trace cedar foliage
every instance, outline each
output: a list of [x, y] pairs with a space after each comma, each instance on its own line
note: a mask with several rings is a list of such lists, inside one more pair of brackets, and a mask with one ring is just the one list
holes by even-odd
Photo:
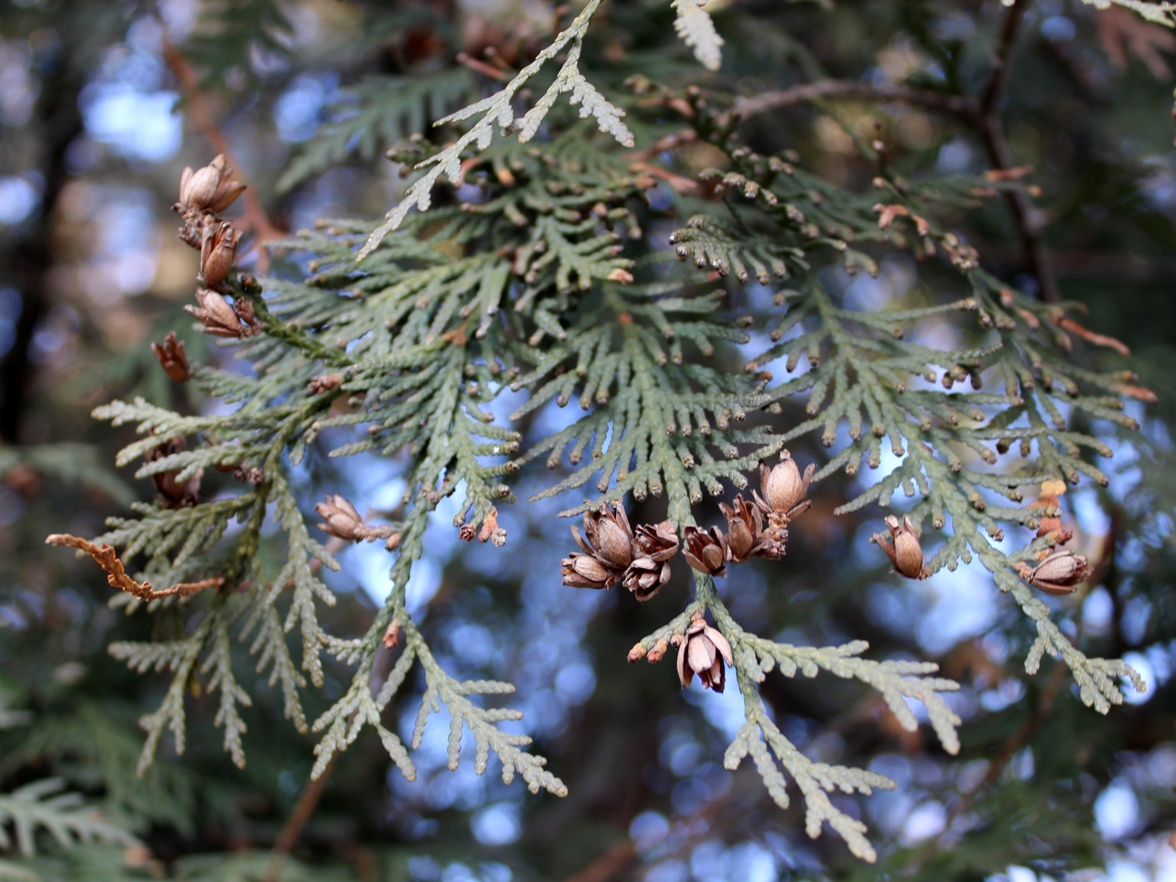
[[[301, 864], [286, 856], [306, 820], [250, 835], [249, 850], [230, 856], [206, 830], [239, 814], [232, 785], [200, 779], [214, 742], [245, 775], [306, 777], [300, 807], [340, 778], [392, 765], [410, 782], [464, 767], [569, 800], [596, 775], [589, 752], [561, 751], [552, 732], [535, 748], [513, 679], [539, 636], [526, 625], [527, 604], [460, 596], [466, 584], [507, 592], [525, 576], [492, 556], [547, 547], [547, 569], [524, 577], [558, 584], [557, 558], [572, 547], [552, 516], [585, 520], [584, 555], [602, 560], [617, 597], [595, 676], [606, 680], [616, 734], [651, 726], [636, 695], [677, 691], [670, 667], [708, 649], [706, 683], [737, 692], [741, 724], [694, 740], [731, 772], [746, 762], [767, 792], [710, 786], [717, 819], [704, 834], [669, 833], [630, 872], [676, 859], [668, 844], [782, 837], [796, 872], [846, 876], [868, 872], [826, 842], [840, 839], [855, 858], [930, 878], [991, 872], [1024, 860], [1067, 869], [1094, 860], [1079, 759], [1052, 772], [1044, 753], [1031, 790], [1013, 754], [1067, 725], [1117, 746], [1116, 707], [1145, 681], [1122, 655], [1166, 640], [1161, 612], [1140, 637], [1087, 638], [1082, 604], [1100, 590], [1116, 609], [1164, 588], [1173, 492], [1104, 465], [1119, 450], [1170, 457], [1157, 433], [1133, 436], [1157, 399], [1096, 293], [1089, 315], [1050, 252], [1083, 240], [1079, 195], [1054, 187], [1055, 240], [1047, 242], [1041, 212], [1053, 193], [1016, 160], [1008, 116], [1021, 99], [1022, 43], [1046, 13], [1021, 0], [1004, 9], [954, 9], [916, 2], [799, 11], [685, 0], [627, 5], [590, 0], [540, 20], [525, 16], [456, 33], [441, 4], [348, 5], [351, 21], [308, 52], [296, 24], [314, 4], [259, 2], [204, 5], [188, 38], [160, 49], [185, 93], [180, 109], [217, 142], [215, 108], [267, 92], [266, 78], [337, 65], [347, 81], [312, 138], [276, 172], [233, 167], [250, 182], [244, 214], [181, 197], [182, 240], [205, 249], [189, 376], [163, 388], [145, 341], [132, 371], [155, 372], [93, 410], [122, 446], [113, 461], [159, 491], [136, 502], [96, 459], [65, 444], [0, 448], [4, 474], [107, 494], [106, 530], [52, 540], [88, 551], [107, 573], [121, 621], [102, 620], [103, 661], [86, 660], [116, 683], [81, 705], [71, 682], [19, 690], [35, 733], [12, 741], [0, 849], [18, 851], [0, 872], [111, 878], [289, 878], [320, 871], [351, 878], [342, 838]], [[882, 578], [883, 551], [869, 546], [864, 567], [838, 564], [834, 534], [869, 536], [891, 512], [912, 526], [873, 536], [884, 547], [917, 537], [923, 558], [881, 591], [901, 605], [963, 566], [996, 594], [998, 644], [968, 641], [938, 660], [867, 612], [860, 588]], [[934, 765], [948, 827], [936, 844], [907, 854], [891, 836], [880, 845], [863, 816], [875, 789], [932, 789], [891, 773], [894, 741]], [[282, 194], [304, 194], [340, 163], [369, 183], [393, 168], [406, 179], [380, 221], [357, 184], [347, 218], [321, 214], [312, 228], [278, 236], [263, 213]], [[675, 543], [716, 536], [726, 558], [709, 568], [680, 554], [650, 562], [656, 588], [627, 592], [639, 542], [611, 561], [593, 532], [620, 505], [635, 525], [667, 522]], [[1149, 28], [1172, 23], [1167, 5], [1124, 2], [1109, 12], [1074, 6], [1068, 16], [1147, 57]], [[372, 610], [334, 575], [365, 539], [387, 552], [388, 580]], [[585, 823], [574, 858], [504, 851], [508, 872], [541, 879], [577, 871], [605, 851]], [[453, 834], [425, 865], [402, 814], [402, 842], [373, 858], [389, 878], [430, 878], [463, 842]], [[1173, 243], [1170, 214], [1134, 205], [1115, 255]], [[467, 659], [455, 634], [483, 616], [514, 637], [491, 666]], [[420, 604], [409, 586], [457, 538], [486, 547], [447, 563], [445, 600]], [[775, 505], [767, 481], [792, 459], [815, 464], [804, 505]], [[771, 534], [754, 553], [735, 553], [729, 504], [737, 492]], [[1111, 196], [1146, 194], [1144, 166], [1120, 154], [1098, 170]], [[870, 51], [909, 53], [900, 77], [837, 42], [878, 21]], [[224, 218], [247, 234], [227, 275], [211, 269]], [[1111, 511], [1111, 535], [1101, 544], [1081, 535], [1081, 506], [1094, 499]], [[124, 722], [137, 714], [146, 736], [133, 767], [158, 797], [133, 792]], [[653, 753], [693, 724], [677, 712], [633, 744]], [[1048, 800], [1054, 824], [1031, 826], [1049, 847], [1007, 835]], [[986, 677], [1030, 701], [979, 710]], [[78, 812], [61, 778], [102, 799], [110, 818]], [[981, 52], [948, 35], [963, 16], [985, 41]], [[379, 483], [400, 488], [385, 512], [361, 494]], [[968, 785], [957, 755], [996, 758]], [[94, 566], [50, 579], [104, 588]], [[80, 513], [47, 522], [46, 533], [84, 532]], [[621, 664], [628, 642], [630, 661], [667, 659], [650, 678]], [[538, 803], [536, 827], [566, 825], [555, 805]], [[720, 819], [742, 806], [754, 820], [751, 836]], [[1128, 753], [1098, 772], [1131, 780]], [[43, 26], [32, 11], [9, 11], [15, 28]], [[699, 615], [730, 645], [703, 644]], [[177, 847], [150, 838], [163, 827], [191, 842]], [[330, 52], [362, 31], [366, 52]], [[63, 718], [91, 720], [92, 745]], [[903, 141], [903, 122], [932, 131]], [[829, 748], [821, 729], [856, 744]], [[828, 32], [807, 46], [800, 25]], [[443, 749], [430, 740], [449, 717]], [[159, 327], [184, 327], [174, 309]], [[952, 169], [949, 147], [970, 157]]]

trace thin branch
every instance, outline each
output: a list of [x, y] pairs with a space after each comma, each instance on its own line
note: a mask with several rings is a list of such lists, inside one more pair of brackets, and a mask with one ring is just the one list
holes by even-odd
[[631, 839], [625, 839], [605, 851], [584, 868], [566, 878], [564, 882], [606, 882], [620, 878], [620, 874], [631, 864], [637, 853], [636, 843]]
[[311, 818], [324, 791], [339, 754], [335, 753], [321, 775], [308, 781], [293, 809], [278, 834], [263, 882], [279, 882], [285, 859], [299, 839], [304, 828]]
[[783, 90], [768, 92], [752, 97], [741, 98], [737, 101], [733, 112], [744, 118], [780, 108], [836, 97], [859, 98], [884, 103], [904, 104], [959, 116], [972, 117], [979, 108], [968, 96], [951, 95], [899, 86], [877, 86], [853, 81], [833, 80], [821, 80]]
[[[974, 118], [990, 160], [995, 168], [1003, 171], [1015, 167], [1016, 163], [1004, 132], [1000, 116], [1000, 106], [1006, 92], [1012, 56], [1023, 19], [1030, 0], [1015, 0], [1003, 24], [998, 50], [990, 79], [983, 93]], [[1041, 223], [1037, 212], [1024, 188], [1019, 187], [1005, 192], [1005, 198], [1023, 243], [1026, 261], [1039, 286], [1039, 299], [1048, 302], [1057, 302], [1061, 299], [1059, 287], [1049, 254], [1041, 237]]]
[[[189, 114], [193, 123], [217, 153], [224, 155], [238, 180], [245, 180], [241, 165], [234, 157], [227, 138], [220, 128], [209, 106], [194, 69], [179, 49], [172, 43], [165, 41], [162, 52], [165, 63], [176, 79], [185, 98]], [[256, 237], [253, 245], [258, 246], [267, 241], [283, 238], [287, 233], [271, 223], [255, 187], [246, 189], [242, 194], [245, 210], [240, 226], [252, 231]], [[264, 273], [268, 267], [268, 255], [263, 249], [257, 248], [258, 269]]]
[[186, 597], [211, 588], [218, 588], [225, 583], [224, 577], [218, 576], [190, 583], [180, 583], [164, 589], [154, 589], [149, 582], [136, 582], [126, 572], [113, 547], [106, 544], [96, 544], [69, 534], [50, 534], [45, 541], [49, 545], [72, 547], [90, 555], [107, 573], [108, 583], [113, 587], [131, 594], [144, 602], [175, 595]]
[[1014, 0], [1004, 21], [991, 76], [981, 97], [979, 111], [983, 117], [995, 116], [999, 111], [999, 106], [1004, 97], [1011, 68], [1011, 58], [1029, 0]]
[[647, 147], [640, 150], [631, 151], [629, 158], [635, 162], [647, 162], [661, 153], [675, 149], [685, 144], [696, 141], [698, 137], [697, 131], [693, 129], [687, 129], [663, 137]]
[[1047, 719], [1052, 711], [1054, 702], [1062, 683], [1066, 681], [1067, 666], [1062, 662], [1057, 662], [1041, 694], [1040, 700], [1036, 703], [1029, 717], [1005, 742], [991, 761], [981, 782], [972, 790], [964, 795], [953, 807], [948, 816], [953, 821], [968, 811], [978, 796], [994, 783], [1016, 754], [1027, 745], [1034, 734]]

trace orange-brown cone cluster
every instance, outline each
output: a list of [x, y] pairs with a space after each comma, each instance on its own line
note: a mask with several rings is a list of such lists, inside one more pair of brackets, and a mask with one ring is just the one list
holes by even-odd
[[232, 171], [223, 155], [217, 155], [210, 164], [197, 170], [185, 168], [181, 180], [179, 201], [172, 207], [185, 221], [179, 232], [180, 239], [201, 252], [198, 280], [202, 286], [195, 291], [199, 306], [186, 305], [185, 310], [199, 321], [204, 332], [217, 337], [239, 339], [252, 336], [262, 331], [251, 304], [243, 298], [228, 299], [225, 285], [233, 266], [240, 234], [230, 223], [221, 219], [218, 214], [231, 205], [246, 187], [244, 183], [232, 180]]

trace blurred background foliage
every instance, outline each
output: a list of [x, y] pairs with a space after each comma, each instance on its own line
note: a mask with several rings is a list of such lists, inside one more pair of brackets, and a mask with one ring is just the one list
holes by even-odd
[[[1072, 0], [1036, 0], [1024, 8], [1002, 120], [1016, 164], [1033, 166], [1042, 235], [1062, 294], [1088, 309], [1087, 325], [1132, 347], [1131, 365], [1161, 401], [1136, 411], [1140, 434], [1095, 429], [1115, 450], [1110, 489], [1078, 489], [1063, 497], [1064, 519], [1100, 576], [1088, 589], [1055, 605], [1064, 629], [1087, 653], [1127, 658], [1147, 677], [1149, 690], [1103, 718], [1079, 704], [1064, 666], [1048, 658], [1036, 678], [1021, 669], [1029, 626], [982, 572], [963, 570], [914, 584], [886, 574], [865, 511], [834, 519], [831, 509], [853, 489], [826, 481], [779, 567], [744, 571], [727, 603], [762, 633], [813, 645], [865, 637], [874, 656], [931, 659], [964, 685], [952, 704], [964, 719], [962, 755], [949, 759], [932, 738], [900, 730], [879, 701], [851, 683], [767, 679], [762, 691], [785, 733], [815, 759], [870, 767], [897, 780], [899, 789], [843, 803], [868, 823], [881, 857], [873, 867], [853, 860], [836, 837], [808, 840], [798, 812], [779, 812], [750, 768], [728, 774], [718, 759], [742, 717], [735, 695], [679, 690], [671, 665], [626, 665], [628, 647], [666, 619], [687, 588], [682, 574], [647, 608], [610, 592], [578, 592], [559, 585], [559, 559], [571, 545], [554, 501], [503, 508], [510, 553], [458, 544], [445, 510], [409, 587], [410, 609], [451, 674], [513, 680], [528, 730], [572, 793], [562, 801], [447, 766], [443, 726], [432, 728], [416, 758], [419, 780], [405, 783], [370, 737], [340, 758], [322, 792], [307, 783], [311, 742], [282, 722], [280, 694], [258, 683], [247, 719], [248, 768], [233, 769], [194, 681], [188, 750], [135, 779], [140, 714], [157, 703], [163, 683], [131, 674], [105, 652], [110, 641], [143, 638], [151, 623], [107, 606], [111, 591], [90, 563], [41, 545], [47, 532], [92, 534], [154, 488], [111, 465], [131, 432], [91, 421], [88, 411], [116, 394], [194, 410], [206, 406], [166, 380], [147, 345], [174, 328], [196, 361], [223, 359], [185, 316], [198, 259], [173, 236], [179, 172], [229, 147], [252, 194], [240, 223], [250, 244], [336, 216], [379, 217], [404, 189], [383, 151], [493, 85], [457, 56], [524, 65], [552, 36], [553, 8], [537, 0], [240, 0], [109, 2], [5, 0], [0, 7], [0, 359], [0, 823], [12, 834], [6, 799], [51, 800], [24, 787], [53, 778], [85, 819], [33, 833], [33, 856], [2, 835], [0, 879], [630, 880], [919, 879], [1176, 879], [1176, 754], [1175, 605], [1164, 599], [1176, 571], [1172, 529], [1176, 492], [1170, 364], [1176, 363], [1176, 159], [1172, 151], [1172, 33], [1117, 8], [1101, 11]], [[727, 44], [721, 73], [706, 75], [674, 37], [668, 1], [613, 0], [596, 21], [584, 62], [599, 85], [617, 95], [634, 73], [682, 88], [693, 81], [751, 96], [828, 76], [875, 85], [904, 83], [945, 94], [974, 94], [986, 83], [1007, 9], [974, 0], [841, 0], [829, 6], [742, 0], [709, 4]], [[853, 139], [882, 137], [894, 166], [913, 177], [988, 169], [984, 146], [956, 120], [921, 109], [841, 97], [756, 115], [744, 137], [759, 150], [790, 149], [832, 182], [867, 188], [872, 172]], [[358, 546], [344, 553], [331, 631], [362, 634], [386, 588], [384, 552]], [[1033, 288], [1007, 205], [997, 200], [950, 218], [997, 273]], [[303, 489], [307, 510], [325, 492], [360, 486], [371, 509], [392, 509], [402, 489], [377, 460], [339, 466], [318, 458]], [[878, 280], [840, 280], [856, 308], [926, 298], [936, 276], [892, 255]], [[671, 163], [686, 176], [717, 160], [687, 146]], [[320, 712], [347, 684], [329, 673]], [[817, 446], [792, 452], [803, 463], [824, 457]], [[242, 266], [270, 261], [254, 246]]]

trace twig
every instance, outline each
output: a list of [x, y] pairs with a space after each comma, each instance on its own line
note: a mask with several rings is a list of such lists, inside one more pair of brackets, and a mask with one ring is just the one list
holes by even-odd
[[304, 828], [312, 816], [323, 793], [339, 754], [335, 753], [320, 776], [308, 781], [293, 809], [278, 834], [263, 882], [279, 882], [286, 857], [297, 842]]
[[1034, 707], [1030, 716], [1009, 738], [1001, 747], [997, 754], [991, 761], [982, 780], [974, 789], [964, 795], [959, 802], [954, 805], [949, 815], [949, 824], [968, 810], [977, 797], [996, 780], [1012, 759], [1029, 741], [1033, 735], [1048, 717], [1061, 684], [1067, 680], [1068, 667], [1059, 661], [1055, 666], [1042, 692], [1040, 700]]
[[998, 49], [990, 79], [982, 95], [979, 109], [982, 116], [988, 117], [998, 113], [1000, 103], [1004, 97], [1011, 67], [1011, 57], [1029, 0], [1014, 0], [1002, 27]]
[[180, 583], [164, 589], [154, 589], [149, 582], [138, 583], [127, 574], [113, 547], [107, 544], [99, 545], [69, 534], [50, 534], [45, 541], [49, 545], [73, 547], [91, 556], [107, 573], [108, 583], [113, 587], [131, 594], [144, 602], [175, 595], [186, 597], [205, 590], [222, 586], [225, 580], [222, 575], [190, 583]]
[[[1003, 24], [998, 49], [991, 76], [974, 115], [974, 123], [979, 130], [990, 160], [996, 169], [1004, 171], [1015, 167], [1015, 161], [1004, 132], [1000, 117], [1000, 106], [1005, 94], [1011, 66], [1011, 58], [1025, 13], [1030, 0], [1015, 0]], [[1005, 192], [1005, 198], [1023, 241], [1026, 262], [1038, 282], [1040, 299], [1046, 302], [1057, 302], [1062, 298], [1050, 257], [1041, 237], [1041, 225], [1036, 211], [1024, 189], [1019, 187]]]
[[699, 134], [693, 129], [688, 129], [671, 134], [659, 139], [649, 146], [640, 150], [630, 152], [628, 156], [632, 161], [639, 162], [648, 161], [663, 152], [675, 149], [680, 146], [697, 140]]
[[[175, 77], [186, 100], [189, 113], [194, 124], [217, 153], [223, 154], [239, 180], [244, 180], [241, 164], [234, 158], [228, 140], [222, 131], [209, 107], [194, 70], [182, 52], [172, 43], [165, 41], [162, 52], [163, 58], [169, 69]], [[245, 211], [241, 226], [255, 233], [254, 246], [283, 237], [286, 233], [271, 223], [255, 188], [248, 188], [242, 193]], [[268, 267], [268, 254], [260, 246], [257, 250], [258, 269], [264, 273]]]
[[601, 854], [585, 867], [573, 875], [566, 878], [564, 882], [607, 882], [612, 879], [618, 878], [618, 874], [636, 857], [636, 842], [630, 838], [621, 841]]
[[696, 181], [674, 173], [662, 168], [643, 161], [633, 162], [629, 167], [633, 173], [644, 173], [656, 178], [661, 178], [676, 192], [683, 193], [696, 191], [699, 187]]
[[780, 108], [836, 97], [860, 98], [883, 103], [904, 104], [966, 117], [972, 117], [979, 109], [973, 100], [965, 96], [943, 94], [900, 86], [877, 86], [853, 81], [833, 80], [820, 81], [740, 99], [736, 103], [733, 112], [743, 118]]
[[472, 57], [463, 52], [458, 54], [456, 60], [460, 63], [476, 73], [480, 73], [488, 78], [504, 83], [509, 82], [512, 77], [510, 72], [502, 70]]

